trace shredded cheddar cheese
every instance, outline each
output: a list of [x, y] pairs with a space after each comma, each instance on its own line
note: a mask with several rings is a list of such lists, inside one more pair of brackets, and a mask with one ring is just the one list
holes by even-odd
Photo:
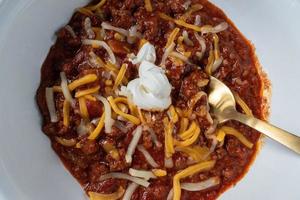
[[112, 62], [107, 62], [106, 66], [105, 64], [106, 69], [107, 69], [116, 73], [119, 73], [119, 71], [117, 67], [115, 67], [117, 66], [111, 63]]
[[140, 119], [134, 116], [123, 112], [119, 109], [114, 100], [113, 97], [109, 96], [111, 97], [108, 97], [107, 99], [109, 102], [114, 112], [121, 116], [130, 121], [134, 124], [136, 125], [140, 124]]
[[99, 91], [100, 87], [101, 86], [98, 86], [84, 90], [79, 91], [75, 93], [75, 97], [77, 98], [87, 95], [93, 94]]
[[215, 161], [205, 161], [207, 162], [202, 162], [198, 164], [194, 165], [191, 166], [181, 171], [174, 176], [173, 181], [173, 185], [174, 195], [173, 200], [180, 200], [181, 194], [180, 179], [182, 179], [197, 173], [204, 171], [209, 170], [214, 167], [215, 163]]
[[215, 59], [219, 59], [220, 57], [219, 42], [219, 38], [217, 34], [215, 33], [213, 34], [214, 48], [214, 57]]
[[200, 4], [194, 4], [194, 6], [193, 4], [189, 10], [180, 17], [181, 20], [186, 21], [189, 16], [191, 16], [192, 13], [198, 11], [202, 9], [204, 7]]
[[105, 194], [93, 192], [88, 192], [90, 199], [91, 200], [116, 200], [120, 199], [123, 195], [125, 191], [121, 186], [116, 192], [109, 194]]
[[78, 8], [77, 11], [83, 14], [88, 16], [92, 16], [94, 13], [88, 9], [84, 8]]
[[153, 10], [151, 2], [151, 0], [144, 0], [145, 4], [146, 11], [148, 12], [152, 12]]
[[251, 148], [253, 147], [253, 143], [252, 143], [241, 133], [235, 129], [231, 127], [226, 126], [222, 126], [224, 127], [220, 127], [222, 128], [220, 129], [226, 133], [226, 135], [231, 135], [236, 137], [240, 142], [246, 146], [246, 147]]
[[86, 104], [86, 99], [83, 97], [81, 97], [78, 99], [79, 103], [80, 113], [82, 117], [82, 118], [87, 119], [89, 118], [89, 115], [88, 110]]
[[172, 123], [176, 124], [174, 123], [178, 122], [179, 118], [177, 113], [173, 105], [171, 105], [168, 111], [168, 116], [169, 114], [170, 119], [172, 122]]
[[93, 32], [96, 34], [96, 38], [94, 39], [98, 40], [102, 40], [103, 39], [101, 35], [101, 28], [97, 27], [92, 27]]
[[201, 131], [199, 127], [197, 127], [194, 132], [192, 136], [191, 137], [187, 139], [182, 141], [174, 140], [175, 145], [180, 147], [184, 147], [188, 146], [192, 144], [197, 140], [199, 136]]
[[172, 21], [179, 26], [185, 27], [186, 28], [191, 29], [197, 32], [201, 32], [202, 29], [199, 26], [187, 23], [184, 20], [180, 19], [174, 19], [167, 15], [163, 13], [159, 13], [159, 15], [162, 19], [170, 21]]
[[211, 49], [209, 52], [209, 55], [208, 62], [205, 68], [205, 72], [209, 75], [213, 74], [212, 73], [212, 69], [215, 59], [214, 54], [214, 50]]
[[176, 37], [180, 30], [179, 28], [175, 28], [171, 33], [169, 37], [168, 38], [165, 48], [166, 49], [173, 43]]
[[189, 124], [189, 122], [188, 118], [183, 117], [182, 119], [181, 117], [180, 124], [179, 134], [184, 133], [182, 132], [186, 131], [187, 128]]
[[138, 114], [139, 118], [142, 123], [142, 124], [146, 124], [146, 122], [143, 114], [141, 109], [138, 109]]
[[59, 137], [55, 137], [55, 140], [60, 144], [64, 146], [69, 147], [75, 146], [77, 142], [76, 143], [76, 139], [66, 139]]
[[216, 138], [218, 142], [223, 142], [225, 138], [226, 134], [222, 129], [218, 129], [216, 132]]
[[70, 113], [69, 115], [70, 111], [70, 103], [66, 100], [64, 100], [63, 109], [63, 123], [65, 127], [69, 127], [70, 121]]
[[139, 116], [139, 112], [136, 106], [130, 102], [127, 98], [123, 97], [116, 97], [114, 100], [115, 104], [122, 103], [127, 104], [130, 110], [130, 113], [135, 116]]
[[121, 69], [120, 69], [115, 81], [115, 83], [113, 87], [113, 90], [115, 90], [122, 82], [124, 78], [127, 68], [127, 64], [123, 64], [121, 67]]
[[158, 169], [153, 169], [152, 171], [154, 175], [158, 177], [162, 177], [167, 175], [167, 171], [166, 170]]
[[95, 74], [90, 74], [86, 75], [83, 77], [76, 80], [75, 80], [68, 85], [69, 90], [72, 91], [78, 87], [86, 84], [91, 83], [97, 80], [97, 75]]
[[93, 6], [86, 7], [86, 9], [91, 10], [89, 11], [94, 11], [102, 7], [106, 2], [106, 0], [101, 0], [99, 3]]
[[124, 41], [125, 40], [125, 36], [119, 33], [115, 33], [114, 36], [115, 39], [120, 41]]
[[242, 109], [245, 113], [245, 114], [249, 116], [253, 116], [252, 111], [248, 106], [241, 98], [236, 92], [233, 92], [234, 97], [237, 103]]
[[167, 117], [163, 119], [163, 123], [165, 128], [165, 155], [168, 159], [169, 158], [171, 157], [173, 153], [175, 153], [174, 147], [172, 134], [173, 132], [173, 124], [170, 122], [169, 121]]
[[183, 140], [185, 140], [191, 137], [192, 137], [198, 126], [197, 125], [194, 121], [193, 121], [188, 130], [185, 131], [179, 134], [179, 137]]
[[94, 96], [90, 95], [86, 95], [83, 97], [87, 100], [92, 101], [96, 101], [97, 100]]
[[53, 91], [56, 92], [62, 92], [62, 88], [59, 86], [53, 86]]
[[94, 140], [100, 135], [102, 128], [103, 130], [105, 117], [105, 112], [104, 112], [101, 117], [98, 123], [96, 128], [94, 129], [92, 133], [91, 132], [88, 138], [90, 140]]
[[186, 154], [196, 162], [204, 161], [207, 157], [208, 158], [209, 153], [209, 149], [206, 147], [194, 146], [190, 146], [192, 147], [176, 147], [175, 150], [181, 152], [185, 153]]

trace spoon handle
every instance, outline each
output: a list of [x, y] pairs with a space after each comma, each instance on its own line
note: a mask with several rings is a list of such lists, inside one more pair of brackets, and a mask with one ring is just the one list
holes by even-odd
[[240, 122], [264, 134], [269, 137], [285, 146], [299, 154], [300, 154], [300, 137], [286, 131], [270, 124], [261, 120], [236, 112], [235, 112], [229, 117], [232, 119]]

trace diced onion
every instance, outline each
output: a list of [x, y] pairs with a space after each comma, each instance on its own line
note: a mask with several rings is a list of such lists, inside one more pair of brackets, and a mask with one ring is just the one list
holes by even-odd
[[209, 26], [205, 26], [201, 27], [201, 32], [202, 34], [211, 33], [216, 33], [226, 30], [228, 27], [228, 23], [224, 22], [223, 22], [219, 24], [214, 27]]
[[147, 162], [154, 168], [160, 167], [159, 166], [156, 161], [155, 161], [151, 155], [144, 147], [145, 146], [139, 145], [138, 145], [137, 149], [143, 154]]
[[116, 192], [109, 194], [105, 194], [93, 192], [88, 192], [89, 196], [90, 196], [90, 200], [116, 200], [120, 199], [123, 195], [125, 191], [124, 190], [121, 186]]
[[53, 88], [51, 88], [47, 87], [45, 91], [46, 101], [46, 102], [48, 109], [50, 117], [51, 122], [56, 123], [54, 122], [58, 122], [58, 119], [56, 111], [54, 99], [54, 95]]
[[68, 82], [66, 76], [64, 72], [62, 72], [60, 73], [61, 81], [61, 86], [63, 94], [66, 100], [70, 102], [73, 108], [75, 106], [75, 102], [73, 98], [72, 97], [72, 96], [68, 87]]
[[200, 59], [202, 59], [206, 50], [206, 46], [205, 39], [202, 37], [196, 32], [194, 33], [195, 37], [199, 43], [201, 47], [201, 52], [198, 53], [200, 54], [196, 54], [200, 61]]
[[137, 184], [133, 182], [134, 183], [130, 183], [130, 184], [127, 188], [124, 195], [122, 200], [130, 200], [133, 194], [138, 187], [138, 184]]
[[125, 157], [125, 159], [127, 163], [131, 163], [132, 161], [132, 156], [136, 148], [140, 138], [142, 134], [142, 126], [138, 126], [133, 132], [133, 137], [128, 147]]
[[116, 58], [112, 50], [108, 45], [106, 42], [97, 40], [84, 39], [83, 41], [82, 39], [82, 44], [86, 45], [90, 45], [94, 47], [95, 48], [99, 47], [103, 47], [107, 52], [109, 56], [109, 58], [112, 64], [116, 64]]
[[194, 45], [192, 40], [190, 40], [188, 33], [185, 29], [182, 33], [183, 38], [186, 45], [187, 44], [189, 46], [193, 46]]
[[111, 116], [111, 107], [109, 103], [106, 98], [102, 97], [104, 96], [95, 95], [95, 97], [103, 103], [105, 112], [105, 121], [104, 119], [105, 127], [105, 132], [107, 133], [111, 133], [113, 124], [114, 124], [114, 121]]
[[207, 189], [215, 186], [219, 184], [220, 184], [220, 178], [218, 177], [212, 177], [208, 179], [207, 180], [195, 183], [183, 183], [181, 184], [181, 188], [188, 191], [199, 191]]
[[70, 25], [66, 25], [65, 28], [70, 34], [73, 38], [77, 38], [77, 36], [73, 29]]
[[87, 34], [88, 38], [89, 39], [93, 39], [95, 36], [95, 34], [93, 30], [92, 29], [91, 20], [88, 16], [84, 21], [84, 28]]
[[106, 180], [111, 178], [122, 179], [128, 180], [134, 182], [139, 185], [146, 187], [147, 187], [151, 184], [149, 182], [143, 179], [135, 177], [129, 175], [124, 173], [112, 172], [113, 173], [109, 173], [104, 175], [100, 177], [100, 181]]
[[129, 169], [129, 174], [132, 176], [145, 179], [146, 180], [148, 180], [152, 178], [153, 179], [157, 178], [153, 173], [152, 171], [141, 170], [137, 170], [132, 168]]
[[164, 164], [166, 168], [173, 168], [174, 164], [172, 157], [168, 158], [165, 157]]

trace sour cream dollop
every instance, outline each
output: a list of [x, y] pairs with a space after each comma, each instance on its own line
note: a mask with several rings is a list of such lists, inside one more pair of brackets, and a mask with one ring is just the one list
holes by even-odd
[[123, 92], [125, 89], [126, 91], [135, 105], [144, 110], [159, 111], [167, 109], [171, 104], [171, 98], [170, 96], [172, 87], [165, 73], [164, 69], [155, 65], [156, 55], [154, 46], [149, 43], [143, 44], [143, 46], [137, 56], [134, 60], [138, 61], [139, 65], [139, 77], [129, 82], [126, 88], [122, 88]]

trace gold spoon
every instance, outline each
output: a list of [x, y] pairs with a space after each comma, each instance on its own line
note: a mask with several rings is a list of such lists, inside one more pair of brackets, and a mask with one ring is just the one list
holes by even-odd
[[223, 123], [230, 120], [234, 120], [242, 123], [260, 132], [278, 142], [299, 154], [300, 154], [300, 137], [297, 136], [284, 130], [274, 126], [268, 123], [250, 116], [245, 115], [240, 113], [236, 111], [236, 104], [235, 99], [230, 89], [223, 83], [217, 79], [211, 76], [210, 81], [210, 85], [208, 101], [211, 106], [214, 115], [220, 123]]

